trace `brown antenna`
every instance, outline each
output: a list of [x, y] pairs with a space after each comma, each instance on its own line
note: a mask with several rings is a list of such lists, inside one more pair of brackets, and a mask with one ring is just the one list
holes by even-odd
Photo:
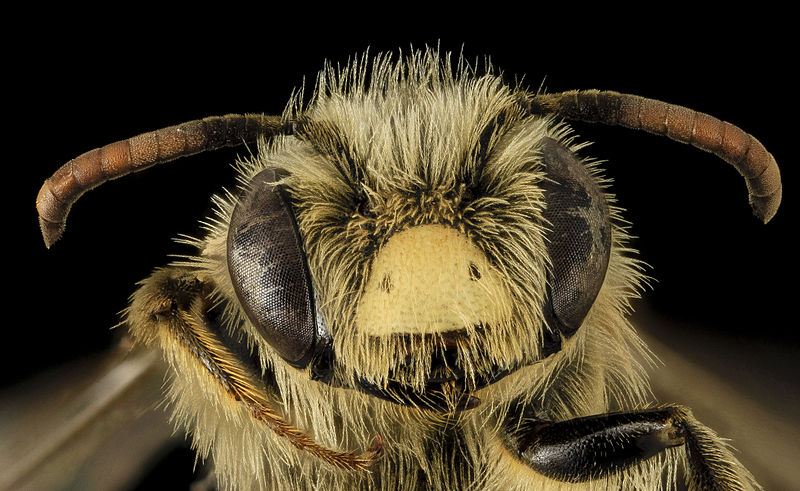
[[529, 109], [534, 114], [556, 113], [564, 118], [626, 127], [664, 136], [712, 153], [733, 165], [746, 180], [750, 203], [755, 215], [765, 223], [774, 216], [781, 202], [782, 188], [779, 169], [774, 158], [757, 139], [736, 126], [692, 109], [638, 96], [608, 91], [590, 90], [574, 91], [536, 95], [531, 99]]
[[280, 116], [230, 114], [191, 121], [146, 133], [89, 151], [67, 162], [45, 181], [37, 197], [36, 202], [43, 239], [48, 248], [63, 235], [66, 219], [71, 207], [83, 193], [103, 183], [146, 168], [182, 157], [217, 149], [256, 141], [259, 136], [267, 137], [291, 133], [291, 126], [284, 123]]

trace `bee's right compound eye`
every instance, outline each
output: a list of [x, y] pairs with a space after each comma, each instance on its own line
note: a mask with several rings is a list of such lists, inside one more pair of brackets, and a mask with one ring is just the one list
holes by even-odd
[[316, 312], [312, 287], [300, 236], [291, 204], [276, 182], [274, 171], [265, 169], [254, 177], [246, 194], [236, 206], [232, 215], [227, 243], [228, 267], [237, 296], [247, 316], [263, 338], [273, 347], [282, 358], [295, 367], [302, 368], [308, 365], [314, 353], [317, 340]]

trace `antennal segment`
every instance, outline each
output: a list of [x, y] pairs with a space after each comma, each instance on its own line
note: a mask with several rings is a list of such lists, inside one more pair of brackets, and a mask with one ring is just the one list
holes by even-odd
[[191, 121], [146, 133], [89, 151], [67, 162], [45, 181], [37, 197], [36, 202], [43, 239], [48, 248], [61, 237], [71, 207], [83, 193], [110, 180], [162, 163], [198, 153], [255, 141], [260, 136], [270, 137], [280, 134], [291, 134], [291, 126], [284, 123], [279, 116], [229, 114]]
[[531, 99], [529, 109], [532, 114], [555, 113], [568, 119], [622, 126], [664, 136], [714, 154], [734, 166], [745, 179], [748, 188], [750, 204], [756, 216], [765, 223], [774, 216], [781, 202], [782, 187], [779, 169], [774, 158], [756, 138], [732, 124], [685, 107], [639, 96], [608, 91], [591, 90], [573, 91], [536, 95]]

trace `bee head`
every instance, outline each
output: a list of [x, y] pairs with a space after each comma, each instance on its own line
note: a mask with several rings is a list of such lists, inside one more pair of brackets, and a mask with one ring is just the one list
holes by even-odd
[[[537, 362], [560, 348], [561, 337], [571, 335], [584, 319], [604, 277], [610, 242], [610, 228], [604, 196], [584, 165], [563, 142], [565, 130], [548, 118], [531, 116], [520, 102], [522, 96], [491, 73], [478, 78], [444, 68], [433, 60], [411, 62], [401, 74], [399, 65], [379, 64], [368, 87], [354, 87], [344, 98], [334, 73], [322, 78], [313, 101], [297, 118], [293, 136], [280, 138], [263, 148], [255, 169], [268, 169], [252, 177], [250, 190], [234, 211], [229, 237], [229, 266], [243, 307], [260, 332], [287, 362], [302, 368], [317, 359], [336, 360], [337, 372], [351, 384], [379, 397], [419, 406], [428, 406], [434, 394], [446, 402], [432, 405], [461, 409], [475, 406], [471, 394], [522, 366]], [[265, 249], [252, 233], [265, 216], [277, 216], [281, 221], [256, 228], [287, 230], [287, 239], [269, 239]], [[264, 307], [268, 291], [297, 292], [294, 301]], [[267, 187], [273, 198], [252, 198]], [[297, 260], [284, 262], [278, 258], [290, 256]]]

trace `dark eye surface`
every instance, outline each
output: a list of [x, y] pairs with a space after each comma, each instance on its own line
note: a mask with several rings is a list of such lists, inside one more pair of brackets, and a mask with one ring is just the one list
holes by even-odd
[[562, 333], [568, 336], [574, 333], [580, 326], [593, 304], [605, 278], [611, 246], [611, 226], [608, 207], [603, 194], [583, 162], [563, 144], [546, 137], [543, 141], [542, 155], [548, 179], [542, 183], [546, 196], [547, 207], [543, 216], [552, 224], [548, 237], [548, 250], [552, 267], [548, 280], [553, 313], [559, 322]]
[[296, 366], [304, 366], [307, 362], [315, 340], [316, 332], [312, 289], [301, 240], [291, 205], [278, 187], [274, 185], [275, 177], [273, 171], [265, 170], [253, 178], [249, 191], [237, 205], [233, 213], [228, 238], [228, 262], [229, 270], [236, 293], [249, 319], [264, 339], [288, 362]]

